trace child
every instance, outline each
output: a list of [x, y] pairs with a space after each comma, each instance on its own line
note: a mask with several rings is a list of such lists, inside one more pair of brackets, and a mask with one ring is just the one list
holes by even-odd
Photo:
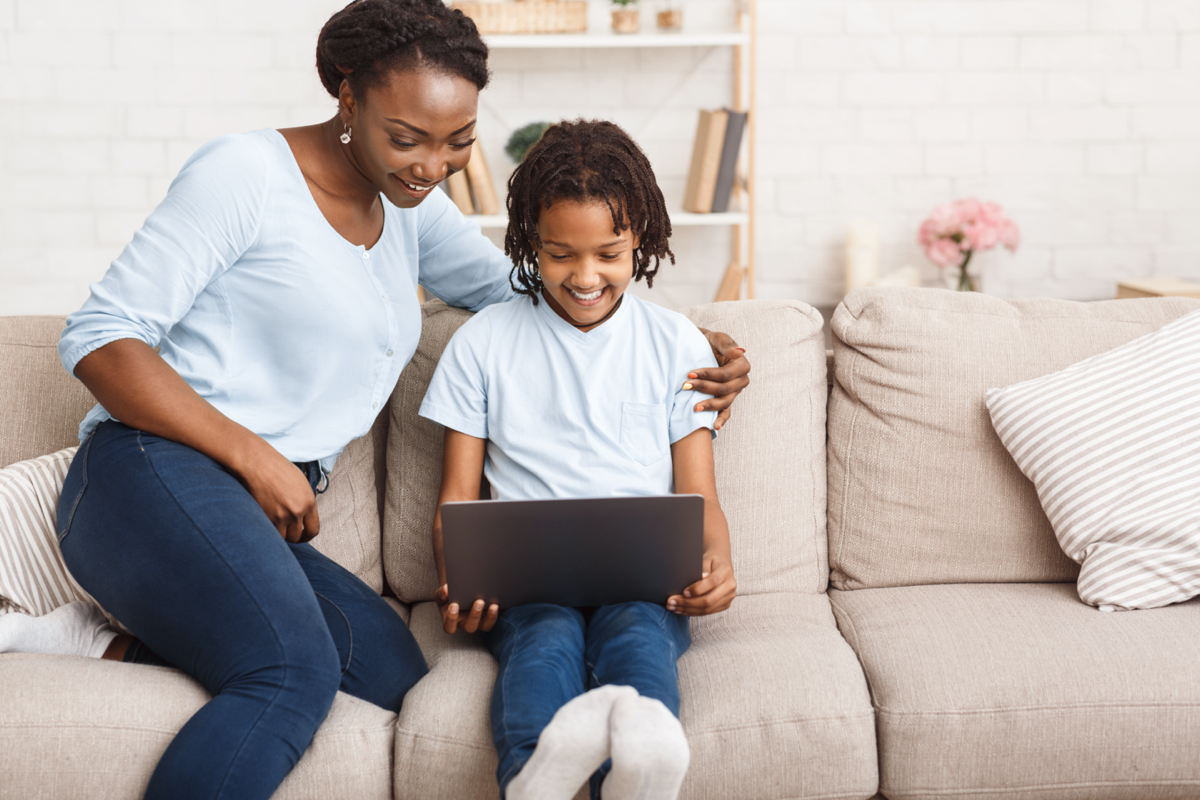
[[441, 502], [478, 499], [481, 474], [486, 473], [496, 499], [527, 499], [696, 493], [705, 496], [703, 579], [668, 600], [665, 608], [638, 601], [586, 610], [536, 603], [500, 611], [478, 599], [468, 611], [449, 603], [442, 555], [440, 509], [434, 521], [433, 542], [439, 575], [438, 596], [446, 632], [479, 630], [500, 664], [490, 708], [501, 795], [509, 800], [570, 800], [591, 775], [593, 798], [602, 788], [604, 800], [672, 800], [677, 796], [690, 756], [680, 723], [677, 660], [690, 644], [688, 618], [728, 609], [736, 593], [727, 525], [716, 495], [711, 438], [716, 413], [694, 410], [702, 398], [689, 381], [689, 364], [716, 364], [704, 336], [683, 316], [624, 294], [631, 280], [652, 280], [668, 247], [671, 228], [663, 199], [646, 156], [621, 128], [609, 122], [575, 121], [550, 127], [509, 181], [507, 252], [514, 260], [513, 285], [520, 298], [482, 310], [455, 334], [443, 355], [419, 413], [446, 426]]

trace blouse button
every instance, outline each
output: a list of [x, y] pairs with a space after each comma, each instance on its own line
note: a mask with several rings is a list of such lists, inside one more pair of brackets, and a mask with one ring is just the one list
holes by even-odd
[[389, 349], [386, 353], [387, 357], [389, 357], [389, 358], [393, 356], [393, 350]]
[[372, 404], [372, 410], [378, 410], [379, 404], [376, 402]]
[[363, 254], [363, 258], [365, 259], [369, 259], [370, 257], [370, 253], [364, 250]]

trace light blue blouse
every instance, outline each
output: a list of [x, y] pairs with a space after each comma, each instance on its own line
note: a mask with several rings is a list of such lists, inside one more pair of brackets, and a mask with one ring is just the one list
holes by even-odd
[[[161, 357], [219, 411], [261, 436], [292, 462], [318, 460], [327, 472], [347, 444], [368, 431], [417, 346], [421, 323], [417, 283], [450, 304], [475, 310], [513, 297], [508, 280], [511, 262], [438, 190], [413, 209], [398, 209], [381, 196], [385, 218], [382, 236], [371, 249], [352, 245], [330, 226], [315, 202], [286, 140], [275, 129], [221, 137], [204, 145], [187, 161], [165, 197], [92, 291], [80, 310], [70, 315], [59, 343], [60, 360], [71, 374], [82, 357], [113, 340], [135, 338], [160, 348]], [[81, 442], [100, 422], [114, 417], [96, 405], [80, 425]]]

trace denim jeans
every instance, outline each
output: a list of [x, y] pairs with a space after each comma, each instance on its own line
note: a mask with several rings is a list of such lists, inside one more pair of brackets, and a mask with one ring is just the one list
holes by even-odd
[[[647, 602], [633, 602], [590, 609], [578, 609], [548, 604], [531, 604], [502, 610], [492, 631], [484, 634], [484, 641], [500, 663], [491, 701], [492, 732], [499, 759], [497, 775], [502, 797], [509, 782], [518, 774], [532, 754], [542, 731], [561, 707], [583, 692], [607, 684], [632, 686], [643, 696], [659, 700], [678, 717], [679, 701], [677, 659], [690, 647], [689, 619]], [[608, 763], [591, 778], [592, 798], [599, 798], [599, 786], [609, 767]]]
[[[189, 447], [111, 421], [101, 424], [81, 447], [68, 472], [59, 509], [58, 533], [66, 564], [80, 584], [140, 639], [129, 660], [176, 666], [200, 682], [214, 696], [179, 731], [153, 772], [145, 798], [267, 800], [303, 754], [339, 690], [397, 712], [405, 694], [428, 670], [411, 632], [386, 602], [358, 579], [307, 544], [286, 543], [250, 494], [226, 468]], [[315, 489], [321, 470], [305, 470]]]

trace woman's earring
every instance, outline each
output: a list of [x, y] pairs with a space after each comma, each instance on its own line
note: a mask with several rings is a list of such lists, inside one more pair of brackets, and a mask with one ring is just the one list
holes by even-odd
[[349, 144], [351, 141], [351, 135], [352, 129], [348, 126], [344, 126], [344, 132], [340, 136], [340, 141], [344, 144]]

